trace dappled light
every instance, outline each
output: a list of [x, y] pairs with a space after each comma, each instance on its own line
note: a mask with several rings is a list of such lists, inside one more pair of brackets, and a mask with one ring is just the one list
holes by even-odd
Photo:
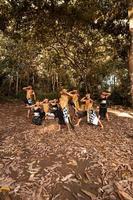
[[120, 117], [132, 118], [133, 120], [133, 116], [131, 112], [131, 115], [129, 111], [129, 114], [128, 112], [124, 112], [116, 110], [111, 110], [110, 108], [109, 112], [111, 113], [115, 113], [114, 114]]

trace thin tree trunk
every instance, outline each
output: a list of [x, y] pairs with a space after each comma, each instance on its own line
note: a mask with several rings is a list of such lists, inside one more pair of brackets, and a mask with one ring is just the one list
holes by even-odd
[[20, 75], [19, 80], [19, 90], [18, 90], [20, 93], [22, 86], [21, 87], [22, 84], [22, 80]]
[[29, 81], [30, 78], [28, 73], [27, 78], [27, 85], [29, 85], [30, 79]]
[[56, 73], [56, 86], [58, 90], [59, 84], [58, 73]]
[[32, 83], [33, 87], [35, 83], [35, 76], [33, 72]]
[[8, 91], [8, 95], [10, 95], [12, 83], [12, 76], [10, 76], [9, 79], [9, 86]]
[[55, 74], [53, 72], [52, 79], [52, 89], [54, 93], [55, 90]]
[[87, 94], [88, 92], [88, 85], [86, 73], [84, 78], [85, 80], [85, 90]]
[[129, 29], [131, 37], [131, 42], [129, 54], [129, 73], [131, 85], [131, 91], [132, 105], [133, 107], [133, 4], [132, 2], [129, 6], [128, 12], [129, 22]]
[[19, 74], [20, 73], [16, 72], [16, 96], [18, 94], [19, 82]]
[[[131, 92], [132, 104], [133, 106], [133, 41], [132, 41], [131, 45], [130, 49], [129, 60], [129, 73], [131, 85]], [[132, 34], [132, 40], [133, 40], [133, 32]]]
[[115, 90], [116, 84], [116, 77], [114, 75], [113, 82], [114, 80], [113, 86]]

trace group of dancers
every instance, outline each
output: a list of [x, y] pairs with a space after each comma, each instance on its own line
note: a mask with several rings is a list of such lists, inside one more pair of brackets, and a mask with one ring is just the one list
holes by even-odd
[[29, 118], [32, 112], [32, 123], [36, 125], [40, 125], [47, 119], [58, 119], [59, 131], [65, 126], [67, 127], [68, 131], [70, 131], [75, 127], [80, 125], [80, 123], [85, 116], [86, 118], [86, 122], [93, 125], [102, 127], [103, 128], [102, 120], [105, 118], [109, 121], [108, 112], [107, 113], [108, 103], [108, 98], [111, 94], [107, 92], [102, 92], [100, 96], [100, 102], [98, 115], [93, 106], [95, 102], [91, 99], [90, 94], [86, 94], [81, 100], [80, 96], [77, 90], [69, 91], [66, 90], [68, 89], [63, 89], [60, 91], [60, 95], [59, 99], [52, 99], [54, 100], [45, 99], [42, 101], [37, 100], [36, 97], [35, 91], [33, 90], [32, 86], [27, 86], [29, 87], [24, 87], [23, 90], [26, 91], [26, 98], [25, 103], [27, 110], [28, 108], [27, 117]]

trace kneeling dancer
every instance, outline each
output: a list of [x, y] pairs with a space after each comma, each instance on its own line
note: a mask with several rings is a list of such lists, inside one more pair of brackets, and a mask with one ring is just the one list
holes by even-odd
[[96, 112], [94, 110], [90, 110], [89, 113], [89, 122], [87, 123], [97, 126], [99, 125], [102, 129], [103, 127], [103, 125], [100, 120], [97, 116]]
[[36, 104], [35, 104], [31, 106], [29, 106], [32, 110], [33, 112], [32, 123], [36, 125], [42, 125], [43, 120], [45, 117], [45, 113], [40, 105], [40, 102], [38, 101], [37, 100]]

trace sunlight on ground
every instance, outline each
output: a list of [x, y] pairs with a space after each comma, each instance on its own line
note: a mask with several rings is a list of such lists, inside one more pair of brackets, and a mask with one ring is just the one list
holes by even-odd
[[117, 110], [113, 110], [109, 109], [109, 112], [114, 114], [120, 117], [132, 118], [133, 120], [133, 116], [132, 115], [133, 113], [129, 114], [130, 113], [125, 112], [121, 112]]

